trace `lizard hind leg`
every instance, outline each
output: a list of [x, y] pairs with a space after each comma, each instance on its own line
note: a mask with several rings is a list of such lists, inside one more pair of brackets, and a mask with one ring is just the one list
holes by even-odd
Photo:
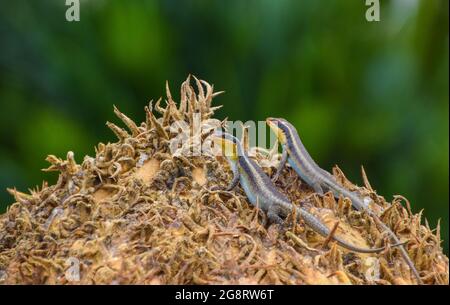
[[315, 192], [321, 195], [325, 194], [324, 193], [324, 191], [320, 183], [318, 182], [316, 182], [311, 185]]
[[284, 223], [283, 217], [282, 219], [280, 216], [281, 210], [279, 206], [274, 204], [271, 204], [269, 208], [267, 214], [268, 219], [273, 223], [279, 224], [281, 227]]

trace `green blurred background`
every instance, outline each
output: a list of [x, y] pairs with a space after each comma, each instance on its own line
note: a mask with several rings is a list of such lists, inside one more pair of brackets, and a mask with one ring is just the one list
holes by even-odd
[[415, 213], [422, 209], [433, 228], [441, 217], [445, 248], [448, 254], [449, 171], [449, 117], [448, 72], [449, 62], [448, 1], [426, 0], [422, 1], [406, 0], [381, 1], [381, 21], [369, 23], [365, 18], [365, 0], [336, 1], [261, 1], [163, 1], [101, 0], [81, 1], [81, 22], [66, 22], [64, 0], [0, 1], [0, 212], [14, 201], [4, 189], [15, 186], [21, 191], [40, 184], [43, 179], [54, 183], [57, 175], [40, 172], [47, 165], [44, 159], [48, 153], [63, 157], [69, 149], [75, 151], [77, 161], [81, 162], [85, 154], [93, 155], [96, 142], [116, 141], [113, 135], [105, 125], [106, 120], [118, 121], [111, 112], [113, 103], [136, 120], [144, 120], [143, 106], [151, 99], [163, 95], [165, 80], [169, 80], [175, 97], [182, 81], [192, 73], [214, 84], [216, 89], [227, 92], [215, 101], [225, 105], [217, 116], [234, 120], [262, 120], [269, 116], [285, 117], [296, 125], [307, 148], [320, 165], [329, 170], [337, 163], [352, 181], [361, 184], [360, 165], [364, 165], [374, 189], [391, 201], [394, 194], [402, 194], [410, 200]]

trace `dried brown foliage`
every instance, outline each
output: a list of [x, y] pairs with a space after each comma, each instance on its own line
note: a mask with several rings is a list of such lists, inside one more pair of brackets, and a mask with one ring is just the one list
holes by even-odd
[[[0, 218], [0, 283], [93, 284], [127, 283], [164, 284], [409, 284], [416, 282], [397, 249], [389, 248], [378, 254], [355, 254], [326, 241], [292, 216], [287, 218], [283, 228], [268, 224], [265, 215], [250, 205], [240, 187], [230, 192], [208, 190], [215, 185], [226, 186], [231, 177], [227, 164], [221, 158], [173, 156], [169, 151], [169, 141], [174, 135], [168, 126], [179, 119], [191, 124], [195, 114], [200, 115], [203, 121], [218, 125], [211, 117], [218, 107], [212, 107], [211, 101], [216, 94], [208, 83], [195, 79], [197, 90], [192, 87], [189, 78], [181, 85], [181, 100], [177, 107], [167, 86], [167, 104], [162, 108], [160, 101], [145, 108], [147, 119], [139, 126], [115, 107], [114, 111], [127, 129], [108, 122], [107, 126], [118, 136], [118, 143], [98, 144], [95, 157], [86, 156], [81, 164], [76, 163], [73, 153], [69, 152], [65, 160], [50, 155], [47, 160], [51, 164], [47, 171], [60, 171], [58, 183], [51, 186], [45, 184], [27, 194], [14, 190], [9, 190], [16, 200]], [[335, 167], [333, 174], [342, 185], [372, 199], [372, 208], [382, 212], [381, 218], [403, 240], [408, 242], [405, 246], [426, 284], [448, 284], [448, 259], [442, 252], [439, 228], [432, 230], [422, 218], [422, 212], [413, 215], [408, 200], [397, 195], [390, 203], [372, 189], [363, 170], [364, 187], [358, 187], [347, 180], [339, 168]], [[318, 196], [299, 179], [293, 170], [286, 167], [276, 185], [296, 204], [302, 204], [318, 216], [331, 228], [339, 221], [337, 233], [355, 245], [377, 248], [385, 243], [386, 235], [380, 232], [370, 218], [352, 209], [349, 200], [343, 199], [335, 200], [332, 195]], [[279, 158], [278, 152], [252, 148], [254, 157], [268, 174], [273, 174], [273, 161]], [[70, 282], [67, 278], [68, 262], [74, 258], [80, 261], [80, 282]], [[373, 279], [368, 275], [379, 266], [379, 279]]]

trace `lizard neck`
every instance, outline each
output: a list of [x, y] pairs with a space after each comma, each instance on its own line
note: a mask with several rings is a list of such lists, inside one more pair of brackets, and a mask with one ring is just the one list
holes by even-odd
[[249, 156], [245, 154], [239, 157], [239, 164], [241, 180], [243, 182], [244, 188], [248, 197], [254, 197], [255, 202], [251, 203], [256, 205], [256, 197], [259, 197], [259, 204], [262, 209], [267, 209], [269, 205], [276, 203], [278, 205], [290, 207], [290, 203], [286, 196], [279, 192], [273, 185], [270, 179], [256, 163], [256, 162], [248, 157]]

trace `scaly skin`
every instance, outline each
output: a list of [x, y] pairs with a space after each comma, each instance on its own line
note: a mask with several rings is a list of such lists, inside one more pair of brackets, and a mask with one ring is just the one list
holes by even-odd
[[[225, 148], [226, 156], [234, 174], [233, 178], [227, 189], [231, 190], [240, 182], [251, 204], [260, 208], [265, 212], [270, 220], [277, 223], [283, 223], [282, 217], [289, 215], [294, 207], [287, 197], [278, 191], [270, 179], [253, 160], [248, 157], [241, 144], [235, 137], [229, 134], [219, 132], [214, 135], [214, 142]], [[305, 223], [322, 236], [326, 237], [330, 235], [330, 229], [317, 218], [304, 209], [296, 207], [297, 211], [297, 216], [303, 219]], [[353, 252], [368, 253], [374, 253], [382, 251], [386, 248], [363, 248], [351, 245], [344, 240], [336, 236], [331, 237], [341, 246]]]
[[[341, 195], [350, 199], [353, 205], [357, 210], [364, 211], [369, 215], [376, 219], [381, 229], [388, 233], [394, 243], [401, 244], [398, 238], [387, 225], [382, 222], [378, 217], [357, 195], [346, 189], [337, 183], [332, 175], [318, 166], [309, 154], [301, 141], [299, 136], [294, 126], [284, 119], [269, 118], [265, 121], [276, 135], [283, 148], [282, 159], [274, 177], [275, 181], [287, 161], [300, 177], [319, 194], [324, 194], [324, 189], [331, 191], [337, 198]], [[399, 249], [403, 257], [412, 271], [419, 284], [423, 284], [422, 280], [417, 270], [404, 247], [400, 245]]]

